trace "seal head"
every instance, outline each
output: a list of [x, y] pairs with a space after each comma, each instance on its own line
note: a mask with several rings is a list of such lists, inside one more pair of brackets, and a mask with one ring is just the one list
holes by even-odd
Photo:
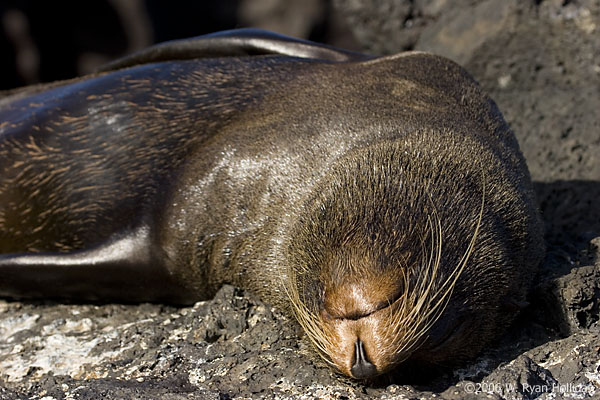
[[[516, 257], [520, 224], [536, 217], [525, 207], [516, 209], [503, 196], [516, 200], [519, 193], [508, 193], [512, 171], [502, 172], [493, 153], [476, 145], [472, 139], [438, 132], [434, 134], [415, 134], [393, 143], [382, 143], [357, 152], [340, 162], [307, 205], [290, 241], [288, 291], [298, 320], [326, 362], [347, 375], [359, 379], [367, 379], [389, 371], [408, 360], [451, 366], [475, 356], [513, 317], [499, 299], [523, 299], [522, 282], [531, 279], [521, 267], [524, 255]], [[460, 180], [448, 179], [447, 170], [462, 176]], [[510, 221], [514, 226], [507, 227], [503, 221]], [[458, 153], [457, 148], [470, 149]]]

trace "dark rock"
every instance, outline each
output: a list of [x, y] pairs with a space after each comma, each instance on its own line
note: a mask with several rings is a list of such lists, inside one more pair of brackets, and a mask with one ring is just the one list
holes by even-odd
[[481, 382], [482, 387], [492, 391], [498, 394], [503, 398], [528, 399], [533, 399], [538, 397], [543, 393], [548, 392], [557, 382], [552, 376], [550, 372], [532, 361], [529, 357], [523, 355], [508, 364], [500, 367]]

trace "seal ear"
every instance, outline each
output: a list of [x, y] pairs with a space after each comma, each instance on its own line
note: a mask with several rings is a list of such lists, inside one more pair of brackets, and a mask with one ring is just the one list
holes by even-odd
[[175, 282], [168, 273], [164, 264], [165, 256], [152, 245], [147, 229], [138, 228], [117, 238], [90, 249], [76, 251], [68, 253], [25, 253], [0, 255], [0, 296], [18, 299], [39, 298], [71, 299], [93, 301], [117, 301], [131, 302], [150, 301], [167, 302], [179, 304], [192, 304], [199, 297], [192, 294], [190, 290]]
[[166, 61], [205, 58], [250, 56], [275, 54], [306, 58], [341, 62], [365, 60], [373, 57], [367, 55], [295, 38], [260, 29], [244, 28], [246, 29], [229, 30], [187, 39], [169, 41], [155, 45], [109, 63], [100, 68], [99, 72], [110, 71], [143, 64]]

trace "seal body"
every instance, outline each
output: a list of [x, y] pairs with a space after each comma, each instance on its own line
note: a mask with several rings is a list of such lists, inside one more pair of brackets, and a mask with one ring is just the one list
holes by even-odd
[[275, 51], [268, 50], [269, 34], [261, 33], [263, 53], [240, 56], [238, 47], [227, 57], [227, 46], [248, 45], [248, 32], [237, 41], [223, 43], [217, 58], [205, 48], [191, 59], [164, 60], [164, 54], [126, 61], [110, 71], [72, 81], [24, 89], [0, 99], [0, 294], [11, 298], [54, 297], [102, 300], [191, 302], [211, 297], [224, 282], [250, 289], [269, 302], [295, 315], [323, 360], [348, 376], [364, 379], [386, 372], [409, 358], [443, 365], [472, 357], [509, 324], [515, 311], [509, 305], [522, 302], [543, 252], [542, 230], [526, 165], [514, 137], [496, 107], [466, 72], [449, 60], [419, 52], [376, 58], [353, 54], [303, 42], [302, 53], [294, 56], [296, 40], [288, 47], [277, 37]]

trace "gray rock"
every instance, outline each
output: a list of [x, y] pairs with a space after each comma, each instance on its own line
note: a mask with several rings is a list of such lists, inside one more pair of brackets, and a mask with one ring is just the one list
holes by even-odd
[[412, 1], [403, 0], [395, 1], [384, 1], [370, 2], [359, 0], [334, 0], [335, 7], [345, 17], [357, 40], [367, 52], [375, 54], [388, 54], [410, 48], [414, 45], [421, 31], [422, 22], [413, 18], [418, 11]]

